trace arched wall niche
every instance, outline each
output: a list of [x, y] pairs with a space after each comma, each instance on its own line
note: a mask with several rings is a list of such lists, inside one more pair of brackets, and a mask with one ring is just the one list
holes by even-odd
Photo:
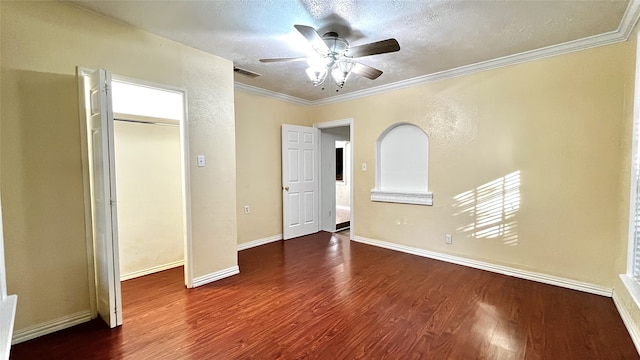
[[397, 123], [392, 125], [381, 134], [376, 143], [376, 186], [371, 191], [371, 200], [375, 201], [427, 205], [433, 205], [433, 195], [428, 190], [428, 177], [429, 139], [425, 132], [418, 126], [408, 123]]

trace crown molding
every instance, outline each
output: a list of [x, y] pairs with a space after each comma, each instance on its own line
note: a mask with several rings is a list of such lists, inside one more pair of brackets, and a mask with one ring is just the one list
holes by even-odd
[[462, 76], [545, 58], [612, 44], [627, 41], [640, 17], [640, 0], [631, 0], [617, 30], [593, 36], [533, 50], [521, 53], [506, 56], [435, 73], [375, 87], [342, 95], [323, 99], [313, 102], [313, 106], [323, 105], [351, 100], [419, 85], [455, 77]]
[[307, 106], [313, 106], [315, 102], [276, 92], [245, 84], [235, 81], [234, 86], [235, 90], [239, 90], [245, 92], [263, 96], [272, 98], [280, 100], [298, 105]]
[[564, 54], [620, 42], [625, 40], [617, 36], [617, 31], [603, 34], [561, 44], [556, 45], [498, 58], [443, 71], [383, 85], [338, 96], [331, 97], [319, 100], [313, 102], [313, 106], [317, 106], [347, 101], [379, 94], [398, 90], [451, 78], [463, 76], [485, 71]]
[[640, 18], [640, 0], [630, 0], [629, 4], [627, 8], [619, 26], [617, 32], [623, 34], [624, 39], [623, 41], [627, 40], [631, 34], [636, 24]]
[[319, 106], [352, 100], [442, 80], [476, 73], [508, 66], [565, 54], [626, 41], [631, 34], [640, 16], [640, 0], [630, 0], [624, 15], [617, 30], [593, 36], [533, 50], [464, 66], [379, 86], [319, 100], [311, 101], [235, 82], [237, 89], [290, 102], [295, 104], [309, 106]]

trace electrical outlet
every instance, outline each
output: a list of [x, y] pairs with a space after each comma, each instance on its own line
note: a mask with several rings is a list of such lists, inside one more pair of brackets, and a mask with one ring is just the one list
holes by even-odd
[[244, 208], [244, 214], [250, 214], [250, 207], [249, 205], [245, 205]]
[[448, 244], [452, 244], [452, 235], [450, 234], [446, 234], [445, 237], [445, 243]]

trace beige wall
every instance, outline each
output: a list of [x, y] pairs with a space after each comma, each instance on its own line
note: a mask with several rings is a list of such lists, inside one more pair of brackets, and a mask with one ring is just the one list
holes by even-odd
[[[74, 67], [105, 68], [117, 74], [187, 89], [190, 142], [190, 175], [194, 276], [199, 277], [237, 265], [236, 199], [235, 140], [232, 63], [228, 61], [150, 34], [60, 2], [3, 2], [1, 24], [2, 105], [1, 178], [9, 292], [19, 294], [16, 330], [86, 311], [90, 308], [84, 216], [82, 154], [78, 108], [78, 91]], [[197, 168], [195, 162], [195, 154], [207, 155], [207, 168]]]
[[[308, 126], [312, 125], [311, 114], [315, 109], [240, 91], [235, 91], [237, 175], [237, 192], [238, 244], [282, 234], [281, 129], [282, 124], [304, 125]], [[243, 205], [250, 205], [251, 213], [245, 216], [243, 209]]]
[[183, 210], [180, 140], [180, 127], [172, 126], [116, 121], [114, 125], [115, 158], [118, 212], [118, 230], [120, 269], [121, 277], [168, 265], [184, 260]]
[[[316, 122], [353, 117], [355, 136], [355, 232], [360, 236], [489, 262], [612, 287], [617, 272], [612, 263], [621, 251], [619, 201], [621, 181], [620, 164], [622, 153], [620, 142], [624, 127], [623, 102], [628, 74], [625, 59], [628, 44], [616, 44], [437, 82], [360, 99], [322, 106], [316, 110]], [[375, 182], [375, 141], [386, 128], [397, 121], [415, 123], [425, 130], [430, 140], [429, 184], [434, 196], [434, 206], [421, 206], [370, 202], [370, 192]], [[513, 190], [519, 200], [518, 207], [503, 208], [497, 214], [499, 226], [493, 234], [490, 226], [482, 226], [483, 186], [493, 187], [499, 200], [506, 175], [517, 182], [517, 187]], [[453, 245], [444, 244], [445, 234], [453, 234]], [[366, 172], [359, 170], [362, 162], [369, 164]], [[467, 203], [458, 199], [467, 195], [471, 201]], [[477, 230], [487, 230], [489, 234], [473, 233]], [[520, 179], [512, 175], [518, 171]]]

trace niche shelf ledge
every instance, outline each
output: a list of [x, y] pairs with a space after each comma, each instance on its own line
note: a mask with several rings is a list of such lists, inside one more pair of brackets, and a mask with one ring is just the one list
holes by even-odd
[[416, 192], [392, 191], [377, 189], [371, 189], [371, 201], [383, 202], [400, 203], [417, 205], [432, 206], [433, 204], [433, 193], [429, 192]]

